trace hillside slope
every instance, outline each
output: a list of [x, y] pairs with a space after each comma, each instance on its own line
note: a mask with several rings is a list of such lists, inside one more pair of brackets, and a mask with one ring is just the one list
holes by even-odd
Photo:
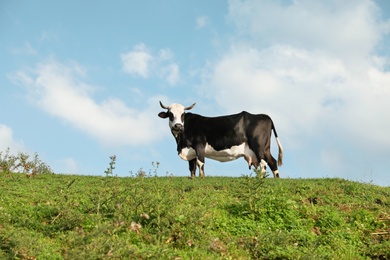
[[127, 178], [42, 174], [28, 178], [22, 174], [0, 174], [0, 259], [96, 259], [109, 258], [166, 259], [282, 259], [313, 258], [320, 259], [390, 259], [390, 187], [381, 187], [338, 179], [273, 179], [214, 177], [192, 180], [181, 177], [137, 177]]

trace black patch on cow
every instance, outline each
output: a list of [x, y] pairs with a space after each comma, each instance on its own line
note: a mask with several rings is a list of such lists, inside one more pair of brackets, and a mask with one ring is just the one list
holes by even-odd
[[198, 144], [206, 145], [206, 142], [218, 151], [230, 148], [235, 145], [239, 145], [247, 141], [251, 147], [250, 143], [257, 143], [259, 139], [265, 140], [261, 143], [256, 145], [265, 145], [269, 140], [272, 128], [272, 119], [267, 115], [262, 114], [258, 115], [254, 115], [244, 111], [240, 113], [232, 115], [216, 117], [206, 117], [196, 114], [190, 113], [186, 113], [184, 119], [184, 131], [179, 135], [178, 144], [178, 151], [186, 147], [190, 147], [194, 148]]

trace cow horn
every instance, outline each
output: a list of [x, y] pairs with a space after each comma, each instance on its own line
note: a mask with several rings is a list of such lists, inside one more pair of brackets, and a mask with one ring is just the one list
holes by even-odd
[[160, 105], [163, 109], [169, 109], [169, 107], [164, 105], [163, 105], [161, 101], [159, 101]]
[[196, 103], [195, 103], [190, 106], [183, 109], [185, 110], [189, 110], [193, 108], [196, 104]]

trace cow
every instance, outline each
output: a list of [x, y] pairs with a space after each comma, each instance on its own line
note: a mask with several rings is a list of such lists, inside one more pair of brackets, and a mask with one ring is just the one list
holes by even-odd
[[[160, 100], [160, 106], [168, 111], [159, 112], [158, 116], [164, 119], [169, 117], [169, 128], [176, 141], [178, 155], [184, 160], [188, 161], [191, 178], [195, 177], [197, 165], [199, 168], [199, 176], [204, 178], [204, 170], [205, 158], [213, 159], [221, 162], [231, 161], [239, 158], [244, 157], [248, 164], [250, 170], [253, 165], [256, 170], [260, 165], [262, 174], [265, 174], [265, 166], [268, 165], [272, 171], [275, 178], [279, 178], [278, 167], [282, 165], [283, 149], [280, 142], [274, 125], [272, 120], [268, 115], [262, 114], [251, 114], [245, 111], [237, 114], [214, 117], [207, 117], [189, 112], [185, 113], [186, 110], [190, 110], [194, 107], [196, 103], [186, 107], [180, 104], [175, 103], [169, 106], [164, 105]], [[271, 155], [270, 148], [272, 130], [274, 134], [279, 150], [278, 157], [278, 161]]]

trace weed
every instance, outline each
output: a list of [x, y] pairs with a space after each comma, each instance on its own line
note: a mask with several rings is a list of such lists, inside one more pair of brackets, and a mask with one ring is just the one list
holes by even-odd
[[144, 168], [140, 168], [136, 173], [133, 173], [133, 171], [129, 171], [131, 177], [138, 178], [142, 178], [147, 177], [147, 173], [142, 169]]
[[[158, 175], [158, 168], [160, 164], [158, 161], [156, 162], [153, 161], [152, 164], [153, 169], [153, 173], [154, 177], [157, 177]], [[149, 171], [149, 172], [151, 176], [151, 171]]]
[[106, 177], [111, 176], [113, 176], [113, 171], [115, 168], [116, 159], [116, 155], [111, 156], [109, 157], [110, 159], [109, 167], [103, 172], [106, 174]]
[[252, 218], [257, 214], [258, 210], [259, 202], [263, 197], [264, 188], [265, 180], [262, 175], [256, 173], [255, 177], [252, 177], [252, 174], [248, 175], [244, 175], [240, 180], [240, 187], [239, 192], [237, 195], [240, 199], [242, 201], [243, 211], [241, 214], [251, 216]]
[[252, 168], [252, 173], [253, 173], [255, 177], [260, 178], [267, 178], [269, 176], [268, 172], [265, 172], [265, 169], [260, 166], [261, 167], [256, 168]]
[[148, 177], [157, 177], [158, 175], [158, 168], [160, 164], [158, 161], [156, 162], [153, 161], [151, 164], [153, 169], [149, 169], [148, 173], [142, 168], [141, 168], [135, 173], [134, 174], [132, 170], [130, 171], [129, 172], [131, 177], [141, 178]]

